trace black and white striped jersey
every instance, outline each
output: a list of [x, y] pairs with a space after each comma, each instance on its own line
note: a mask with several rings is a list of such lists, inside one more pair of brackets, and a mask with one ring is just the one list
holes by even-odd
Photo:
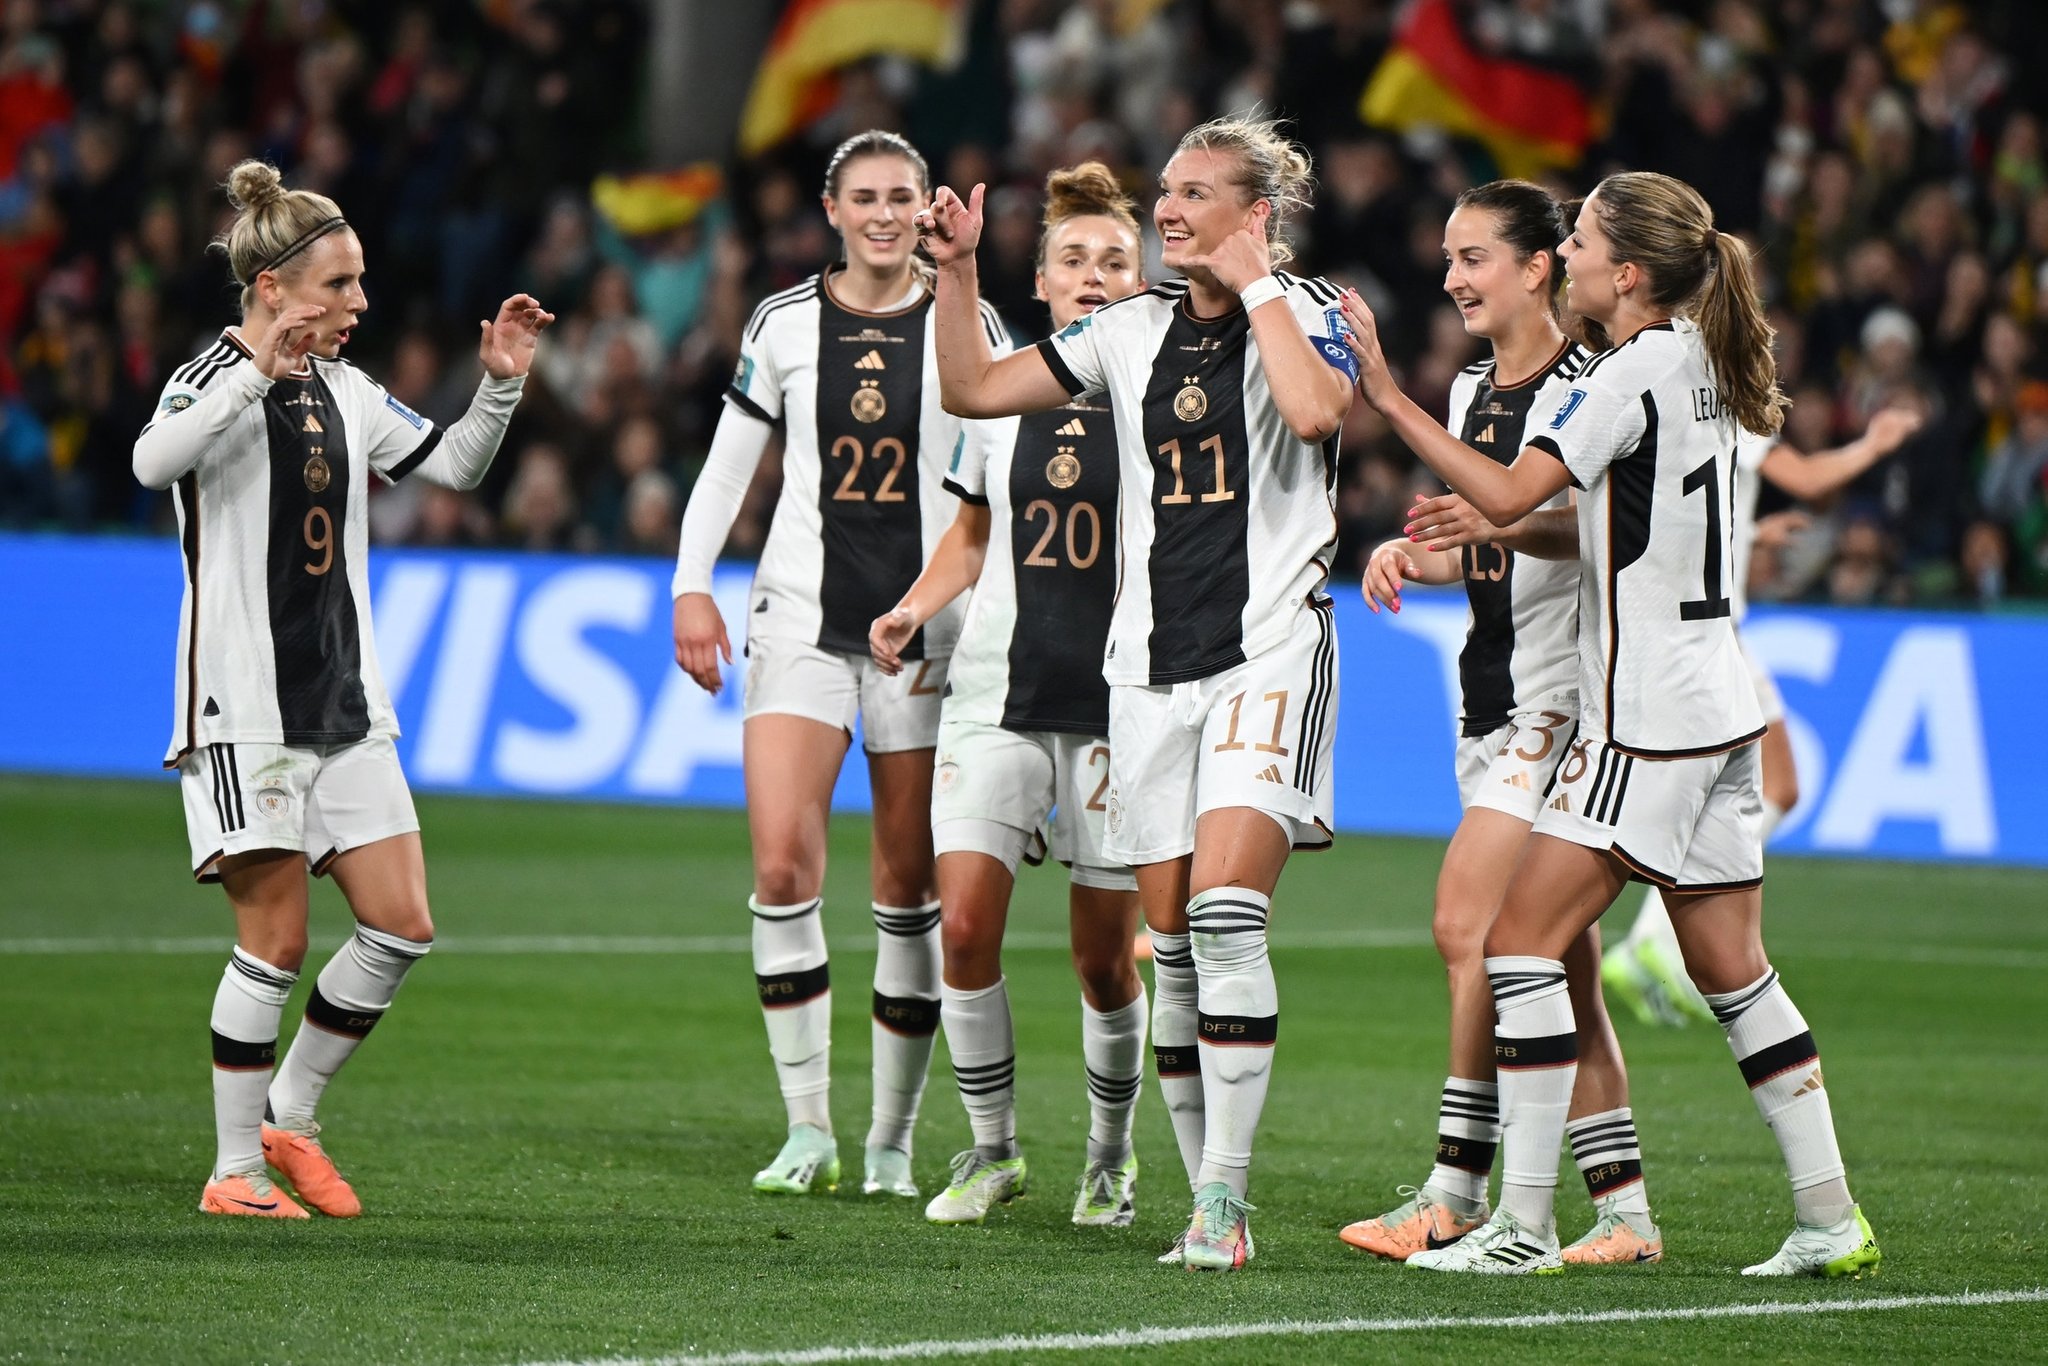
[[[1302, 442], [1276, 408], [1243, 309], [1204, 319], [1189, 311], [1187, 282], [1178, 279], [1101, 307], [1038, 344], [1050, 368], [1072, 395], [1106, 394], [1115, 413], [1123, 488], [1118, 522], [1119, 582], [1103, 673], [1110, 684], [1161, 685], [1209, 677], [1289, 640], [1297, 614], [1321, 595], [1335, 546], [1336, 435], [1321, 443]], [[1311, 339], [1339, 337], [1339, 291], [1325, 282], [1276, 272], [1287, 302]]]
[[[940, 408], [931, 291], [921, 288], [908, 306], [883, 314], [848, 308], [833, 296], [830, 271], [763, 301], [748, 324], [727, 401], [761, 420], [785, 423], [783, 485], [754, 582], [749, 634], [802, 640], [821, 649], [866, 656], [871, 621], [894, 606], [916, 578], [957, 507], [941, 486], [960, 431], [960, 420]], [[951, 654], [962, 610], [955, 604], [932, 618], [904, 652], [905, 659], [940, 658]], [[1007, 333], [993, 309], [983, 304], [982, 321], [996, 355], [1010, 349]]]
[[973, 590], [948, 677], [945, 715], [1016, 730], [1105, 735], [1108, 728], [1108, 691], [1101, 668], [1116, 588], [1115, 534], [1120, 475], [1114, 415], [1107, 406], [1079, 401], [1066, 407], [1013, 418], [966, 422], [945, 485], [961, 497], [991, 508], [990, 541], [982, 572]]
[[1576, 379], [1549, 395], [1531, 414], [1529, 443], [1561, 459], [1582, 493], [1578, 503], [1582, 566], [1579, 638], [1582, 733], [1627, 754], [1660, 759], [1721, 752], [1760, 737], [1765, 725], [1734, 631], [1731, 585], [1734, 476], [1738, 428], [1715, 383], [1697, 327], [1681, 319], [1653, 324], [1588, 362]]
[[[1469, 609], [1466, 643], [1459, 657], [1463, 735], [1480, 736], [1492, 733], [1518, 712], [1556, 706], [1577, 690], [1578, 563], [1517, 555], [1496, 543], [1463, 548], [1462, 558]], [[1465, 443], [1503, 465], [1512, 464], [1522, 451], [1528, 415], [1546, 394], [1569, 384], [1589, 358], [1584, 348], [1568, 341], [1544, 368], [1518, 382], [1500, 386], [1492, 359], [1466, 368], [1452, 383], [1447, 428]], [[1561, 492], [1543, 507], [1560, 508], [1569, 504], [1569, 493]]]
[[[185, 572], [179, 636], [175, 723], [165, 766], [173, 766], [194, 748], [213, 743], [336, 744], [399, 733], [374, 650], [367, 573], [367, 478], [372, 470], [390, 483], [425, 462], [443, 433], [345, 361], [313, 357], [307, 368], [275, 383], [245, 407], [173, 488]], [[163, 388], [152, 426], [174, 421], [218, 385], [260, 380], [239, 334], [230, 327], [207, 352], [180, 368]]]

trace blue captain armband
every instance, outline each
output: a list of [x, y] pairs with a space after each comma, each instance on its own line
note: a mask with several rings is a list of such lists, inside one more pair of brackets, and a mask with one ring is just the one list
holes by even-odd
[[1325, 337], [1311, 337], [1310, 339], [1326, 362], [1346, 375], [1349, 381], [1356, 384], [1360, 373], [1357, 361], [1350, 349], [1344, 342]]

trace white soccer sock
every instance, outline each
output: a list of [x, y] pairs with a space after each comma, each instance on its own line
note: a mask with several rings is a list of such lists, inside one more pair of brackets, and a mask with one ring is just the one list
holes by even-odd
[[1709, 995], [1706, 999], [1722, 1026], [1759, 1111], [1778, 1141], [1786, 1166], [1799, 1219], [1808, 1224], [1832, 1225], [1844, 1218], [1851, 1201], [1816, 1046], [1804, 1020], [1771, 969], [1755, 982], [1735, 992]]
[[1099, 1012], [1082, 1001], [1082, 1042], [1091, 1113], [1087, 1152], [1090, 1164], [1119, 1165], [1129, 1156], [1134, 1109], [1141, 1089], [1149, 1003], [1142, 983], [1137, 997], [1121, 1009]]
[[1163, 933], [1151, 931], [1153, 949], [1152, 1042], [1156, 1074], [1192, 1190], [1201, 1167], [1205, 1122], [1205, 1100], [1198, 1051], [1198, 982], [1188, 935]]
[[266, 1171], [260, 1137], [266, 1098], [276, 1060], [276, 1045], [283, 1007], [299, 974], [275, 967], [236, 947], [217, 990], [211, 1017], [214, 1104], [216, 1121], [217, 1154], [212, 1180], [232, 1174], [261, 1175]]
[[827, 952], [819, 899], [790, 906], [763, 905], [751, 897], [753, 967], [773, 1058], [790, 1125], [807, 1124], [832, 1133], [829, 1105], [831, 996]]
[[894, 1148], [908, 1154], [940, 1016], [939, 1002], [942, 960], [939, 902], [934, 901], [913, 909], [872, 905], [879, 936], [873, 1000], [873, 1111], [866, 1146]]
[[409, 969], [432, 948], [432, 941], [412, 941], [359, 924], [352, 935], [323, 968], [310, 995], [302, 1023], [270, 1087], [268, 1109], [273, 1125], [309, 1132], [323, 1090], [387, 1010]]
[[1491, 1170], [1501, 1130], [1498, 1083], [1450, 1076], [1444, 1084], [1440, 1104], [1436, 1158], [1426, 1184], [1438, 1191], [1476, 1205], [1486, 1199]]
[[1617, 1213], [1650, 1216], [1638, 1135], [1629, 1106], [1571, 1119], [1566, 1126], [1574, 1158], [1594, 1202], [1613, 1196]]
[[941, 1010], [943, 1026], [961, 1100], [967, 1112], [977, 1151], [993, 1162], [1016, 1157], [1014, 1090], [1015, 1049], [1012, 1018], [1004, 978], [992, 986], [974, 990], [961, 990], [941, 983]]
[[1201, 1166], [1195, 1181], [1196, 1189], [1221, 1180], [1241, 1199], [1246, 1195], [1252, 1146], [1267, 1094], [1277, 1030], [1277, 988], [1266, 944], [1269, 898], [1248, 888], [1218, 887], [1194, 895], [1188, 905], [1189, 938], [1198, 978], [1200, 1060], [1205, 1096], [1206, 1121]]
[[1503, 1126], [1501, 1207], [1535, 1235], [1554, 1236], [1554, 1204], [1558, 1154], [1577, 1070], [1578, 1053], [1573, 1013], [1561, 961], [1533, 956], [1503, 956], [1484, 959], [1497, 1013], [1495, 1052]]

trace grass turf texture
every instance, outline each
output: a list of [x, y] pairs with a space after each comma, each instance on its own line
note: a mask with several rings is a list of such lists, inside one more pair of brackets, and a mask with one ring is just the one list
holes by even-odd
[[[1195, 1276], [1151, 1263], [1186, 1220], [1185, 1182], [1153, 1082], [1139, 1104], [1139, 1223], [1130, 1231], [1075, 1230], [1067, 1221], [1086, 1131], [1075, 987], [1063, 952], [1064, 880], [1044, 871], [1023, 878], [1011, 925], [1033, 943], [1006, 958], [1018, 1036], [1020, 1135], [1034, 1172], [1033, 1193], [978, 1228], [933, 1229], [915, 1204], [855, 1195], [866, 1121], [870, 952], [835, 950], [835, 1108], [848, 1180], [837, 1198], [779, 1199], [751, 1194], [747, 1179], [778, 1147], [783, 1122], [743, 952], [505, 952], [504, 936], [746, 936], [744, 823], [730, 813], [422, 798], [440, 946], [326, 1098], [327, 1140], [366, 1202], [364, 1219], [282, 1225], [194, 1213], [212, 1153], [205, 1021], [231, 926], [220, 892], [191, 885], [172, 785], [0, 777], [0, 939], [217, 937], [221, 952], [0, 954], [0, 1006], [11, 1026], [0, 1078], [0, 1360], [512, 1362], [1273, 1320], [1584, 1311], [2012, 1289], [2048, 1283], [2038, 1243], [2048, 1171], [2044, 876], [2017, 871], [1775, 859], [1767, 892], [1773, 957], [1819, 1037], [1852, 1179], [1887, 1252], [1883, 1276], [1855, 1284], [1745, 1282], [1734, 1271], [1771, 1253], [1791, 1224], [1780, 1162], [1716, 1030], [1650, 1032], [1621, 1021], [1653, 1203], [1668, 1240], [1665, 1264], [1499, 1281], [1429, 1277], [1352, 1252], [1334, 1234], [1427, 1172], [1444, 1054], [1444, 989], [1425, 926], [1439, 843], [1355, 838], [1292, 863], [1275, 902], [1283, 1029], [1255, 1170], [1257, 1261], [1239, 1276]], [[2048, 1304], [1766, 1319], [1270, 1339], [1121, 1351], [1145, 1359], [1414, 1359], [1451, 1350], [1509, 1350], [1516, 1360], [2032, 1357], [2048, 1339]], [[826, 916], [834, 945], [867, 943], [864, 821], [836, 822]], [[940, 1047], [918, 1136], [917, 1176], [931, 1194], [967, 1132]], [[307, 983], [346, 931], [345, 909], [320, 883]], [[1561, 1233], [1576, 1237], [1590, 1210], [1567, 1159], [1560, 1180]]]

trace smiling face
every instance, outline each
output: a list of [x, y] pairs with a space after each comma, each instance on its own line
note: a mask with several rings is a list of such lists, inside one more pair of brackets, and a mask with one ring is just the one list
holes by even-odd
[[1237, 169], [1233, 155], [1197, 147], [1175, 154], [1161, 175], [1159, 197], [1153, 206], [1153, 219], [1164, 245], [1163, 264], [1181, 271], [1187, 260], [1212, 252], [1232, 233], [1256, 225], [1263, 233], [1263, 200], [1247, 203], [1232, 177]]
[[837, 194], [823, 197], [828, 219], [843, 238], [849, 263], [883, 275], [908, 266], [916, 240], [910, 218], [930, 200], [913, 165], [899, 155], [868, 155], [849, 161], [841, 169]]
[[1570, 235], [1558, 248], [1564, 260], [1567, 283], [1567, 299], [1573, 311], [1603, 325], [1612, 320], [1619, 305], [1623, 284], [1632, 284], [1637, 273], [1633, 265], [1618, 265], [1613, 259], [1611, 241], [1601, 229], [1593, 195], [1586, 198]]
[[1547, 254], [1537, 253], [1517, 262], [1515, 247], [1501, 238], [1499, 219], [1491, 210], [1469, 205], [1455, 209], [1446, 224], [1442, 248], [1446, 265], [1444, 289], [1458, 307], [1468, 334], [1498, 340], [1507, 337], [1517, 323], [1534, 313], [1548, 312], [1549, 261]]
[[313, 354], [328, 358], [337, 356], [368, 306], [362, 283], [365, 270], [361, 244], [355, 233], [345, 226], [316, 240], [295, 259], [285, 263], [283, 274], [264, 272], [257, 277], [258, 293], [273, 314], [301, 305], [317, 306], [325, 310], [314, 323]]
[[1061, 221], [1052, 230], [1036, 278], [1036, 296], [1048, 304], [1055, 330], [1062, 329], [1077, 318], [1105, 304], [1130, 295], [1142, 286], [1138, 241], [1130, 228], [1109, 215], [1084, 213]]

